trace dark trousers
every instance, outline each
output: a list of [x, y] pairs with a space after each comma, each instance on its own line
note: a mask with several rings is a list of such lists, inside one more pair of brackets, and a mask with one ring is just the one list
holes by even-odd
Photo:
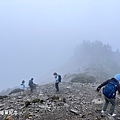
[[30, 86], [30, 90], [32, 94], [33, 91], [33, 86]]
[[57, 92], [59, 91], [59, 83], [55, 83], [55, 87]]
[[30, 88], [31, 94], [35, 88], [36, 90], [36, 85], [34, 84], [30, 86]]
[[105, 97], [105, 101], [103, 107], [103, 111], [106, 111], [108, 104], [111, 103], [111, 105], [109, 113], [110, 114], [112, 115], [114, 113], [115, 107], [115, 98], [111, 98], [111, 99]]

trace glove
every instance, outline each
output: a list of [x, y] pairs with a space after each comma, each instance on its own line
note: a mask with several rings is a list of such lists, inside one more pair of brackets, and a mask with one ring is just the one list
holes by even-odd
[[99, 86], [97, 89], [97, 92], [101, 91], [100, 90]]

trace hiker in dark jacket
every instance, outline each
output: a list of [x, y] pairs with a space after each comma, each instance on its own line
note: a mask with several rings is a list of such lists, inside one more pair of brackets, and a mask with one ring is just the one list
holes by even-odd
[[104, 86], [103, 91], [103, 93], [105, 101], [102, 108], [101, 115], [102, 116], [106, 115], [105, 114], [106, 108], [107, 110], [108, 103], [111, 103], [110, 112], [109, 110], [109, 115], [113, 116], [113, 117], [117, 114], [114, 114], [115, 106], [116, 91], [118, 91], [120, 94], [120, 83], [119, 85], [120, 78], [120, 74], [116, 74], [115, 77], [108, 80], [104, 82], [99, 86], [98, 85], [97, 91], [99, 92], [102, 87]]
[[59, 76], [56, 72], [53, 74], [55, 78], [55, 84], [56, 92], [59, 92]]
[[29, 85], [31, 93], [33, 92], [33, 88], [34, 90], [36, 86], [33, 82], [33, 78], [32, 77], [29, 81]]

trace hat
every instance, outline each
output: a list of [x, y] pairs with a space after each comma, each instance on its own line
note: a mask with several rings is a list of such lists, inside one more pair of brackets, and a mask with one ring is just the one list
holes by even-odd
[[53, 75], [57, 75], [57, 73], [55, 71]]
[[117, 80], [120, 81], [120, 74], [117, 74], [113, 77]]
[[22, 82], [23, 83], [25, 83], [24, 79]]

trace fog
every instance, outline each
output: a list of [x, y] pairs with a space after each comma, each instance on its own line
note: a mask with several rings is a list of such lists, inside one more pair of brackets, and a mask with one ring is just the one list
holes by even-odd
[[24, 78], [27, 82], [32, 77], [34, 77], [36, 83], [45, 83], [50, 80], [45, 78], [53, 79], [52, 74], [55, 70], [56, 71], [62, 74], [63, 73], [62, 68], [67, 63], [68, 63], [71, 58], [74, 54], [74, 51], [77, 45], [81, 43], [81, 41], [86, 40], [94, 41], [97, 40], [101, 41], [104, 43], [109, 43], [114, 50], [119, 48], [120, 32], [120, 22], [119, 24], [120, 18], [119, 14], [120, 8], [120, 1], [118, 0], [112, 1], [114, 0], [102, 0], [98, 1], [94, 0], [1, 0], [0, 3], [0, 64], [0, 90], [7, 89], [5, 88], [11, 87], [18, 86]]

